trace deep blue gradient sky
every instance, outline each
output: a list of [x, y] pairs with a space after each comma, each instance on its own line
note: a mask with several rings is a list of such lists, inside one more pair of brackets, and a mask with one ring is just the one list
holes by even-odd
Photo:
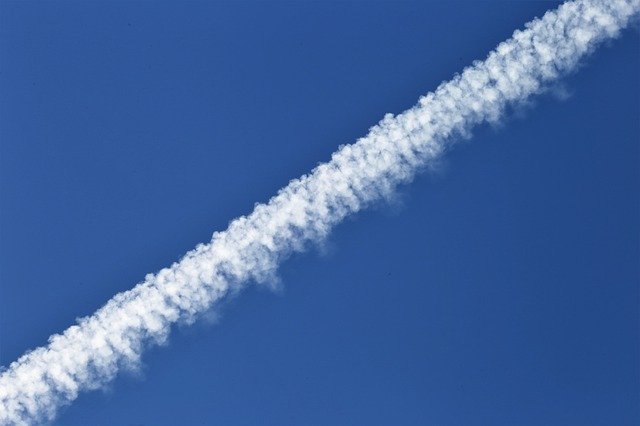
[[[498, 128], [483, 126], [446, 157], [437, 172], [424, 175], [400, 192], [398, 202], [369, 210], [337, 228], [322, 251], [293, 258], [281, 267], [282, 291], [253, 287], [224, 305], [217, 325], [206, 321], [175, 329], [168, 346], [147, 351], [141, 373], [119, 377], [107, 390], [84, 394], [55, 421], [60, 425], [441, 425], [636, 425], [640, 420], [639, 280], [640, 200], [640, 38], [633, 28], [590, 58], [560, 89], [570, 97], [545, 96], [509, 115]], [[340, 144], [353, 142], [387, 112], [400, 112], [475, 59], [479, 59], [528, 20], [557, 5], [553, 2], [285, 3], [1, 2], [0, 12], [0, 363], [5, 365], [99, 307], [113, 295], [173, 261], [286, 184], [328, 157]]]

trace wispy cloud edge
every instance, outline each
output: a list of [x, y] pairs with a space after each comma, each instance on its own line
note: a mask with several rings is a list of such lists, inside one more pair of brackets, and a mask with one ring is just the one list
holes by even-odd
[[640, 11], [640, 0], [576, 0], [565, 4], [526, 25], [526, 29], [516, 31], [510, 39], [498, 45], [484, 61], [478, 61], [419, 100], [417, 105], [396, 116], [388, 114], [361, 139], [336, 151], [329, 162], [319, 165], [310, 173], [292, 181], [267, 203], [257, 205], [251, 214], [233, 220], [226, 231], [214, 233], [211, 242], [199, 245], [170, 267], [146, 276], [144, 281], [130, 290], [117, 294], [93, 315], [82, 319], [62, 333], [51, 336], [47, 345], [26, 353], [0, 374], [0, 424], [30, 424], [53, 419], [59, 408], [73, 401], [81, 391], [100, 388], [113, 379], [121, 368], [137, 364], [146, 344], [165, 341], [173, 323], [193, 320], [197, 314], [209, 309], [230, 291], [239, 289], [252, 280], [264, 281], [273, 276], [280, 261], [295, 251], [302, 251], [310, 242], [322, 240], [336, 223], [373, 202], [392, 193], [398, 184], [410, 181], [417, 172], [441, 155], [457, 134], [466, 134], [478, 123], [498, 120], [507, 106], [523, 101], [542, 90], [547, 84], [569, 72], [602, 41], [615, 37]]

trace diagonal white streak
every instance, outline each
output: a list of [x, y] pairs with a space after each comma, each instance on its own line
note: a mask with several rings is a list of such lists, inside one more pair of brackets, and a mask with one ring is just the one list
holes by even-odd
[[484, 61], [478, 61], [419, 100], [417, 105], [395, 117], [389, 113], [363, 138], [336, 151], [329, 162], [318, 166], [309, 174], [293, 180], [266, 204], [258, 204], [250, 215], [233, 220], [226, 231], [214, 233], [210, 243], [200, 245], [170, 267], [146, 276], [144, 281], [128, 291], [117, 294], [93, 315], [82, 319], [62, 333], [50, 337], [49, 344], [27, 353], [9, 366], [0, 377], [0, 424], [28, 424], [51, 420], [60, 407], [73, 401], [80, 391], [98, 388], [114, 378], [120, 368], [137, 364], [144, 345], [165, 340], [172, 324], [179, 321], [192, 321], [195, 315], [208, 309], [218, 300], [252, 280], [263, 281], [271, 277], [280, 261], [294, 251], [302, 251], [309, 242], [321, 240], [344, 217], [393, 192], [397, 185], [411, 180], [415, 173], [444, 152], [454, 136], [468, 133], [475, 124], [498, 119], [506, 107], [541, 91], [547, 83], [574, 69], [580, 60], [602, 41], [616, 36], [640, 10], [640, 0], [579, 0], [569, 2], [529, 23], [490, 53]]

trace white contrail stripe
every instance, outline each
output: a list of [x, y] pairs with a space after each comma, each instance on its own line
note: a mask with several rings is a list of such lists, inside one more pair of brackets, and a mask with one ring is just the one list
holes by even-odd
[[226, 231], [214, 234], [210, 243], [200, 245], [171, 267], [146, 276], [144, 281], [128, 291], [118, 294], [92, 316], [84, 318], [61, 334], [50, 337], [49, 344], [25, 354], [0, 375], [0, 424], [27, 424], [52, 419], [60, 406], [70, 403], [83, 390], [98, 388], [113, 378], [120, 368], [136, 364], [144, 346], [150, 342], [165, 340], [174, 322], [193, 321], [196, 314], [208, 309], [228, 292], [239, 289], [249, 280], [265, 281], [271, 278], [279, 262], [293, 251], [302, 251], [309, 242], [323, 239], [332, 227], [346, 216], [391, 193], [398, 184], [411, 180], [415, 173], [445, 151], [453, 136], [465, 134], [477, 123], [497, 120], [505, 107], [541, 91], [545, 84], [568, 72], [601, 41], [616, 36], [640, 10], [640, 0], [579, 0], [569, 2], [533, 21], [497, 47], [483, 62], [478, 62], [419, 100], [419, 104], [395, 117], [389, 114], [363, 138], [336, 151], [329, 162], [318, 166], [309, 174], [292, 181], [267, 203], [257, 205], [250, 215], [233, 220]]

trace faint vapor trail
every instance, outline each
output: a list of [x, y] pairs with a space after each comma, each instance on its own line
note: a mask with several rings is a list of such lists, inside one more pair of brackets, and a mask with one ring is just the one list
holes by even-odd
[[526, 29], [516, 31], [510, 39], [498, 45], [484, 61], [478, 61], [422, 98], [416, 106], [396, 116], [388, 114], [363, 138], [336, 151], [329, 162], [318, 166], [309, 174], [293, 180], [266, 204], [258, 204], [250, 215], [233, 220], [226, 231], [214, 233], [211, 242], [198, 246], [170, 267], [146, 276], [144, 281], [128, 291], [117, 294], [103, 307], [60, 334], [50, 336], [48, 344], [24, 355], [0, 375], [0, 424], [28, 424], [53, 419], [58, 409], [74, 400], [80, 391], [98, 388], [114, 378], [120, 368], [136, 364], [146, 344], [165, 340], [173, 323], [180, 321], [192, 322], [197, 314], [208, 309], [230, 291], [243, 287], [249, 280], [264, 281], [273, 276], [278, 264], [292, 252], [301, 251], [311, 242], [321, 240], [346, 216], [393, 192], [398, 184], [410, 181], [419, 170], [444, 152], [454, 136], [468, 133], [475, 124], [498, 120], [505, 108], [543, 90], [545, 85], [570, 71], [602, 41], [616, 36], [640, 10], [640, 0], [577, 0], [563, 5], [526, 25]]

